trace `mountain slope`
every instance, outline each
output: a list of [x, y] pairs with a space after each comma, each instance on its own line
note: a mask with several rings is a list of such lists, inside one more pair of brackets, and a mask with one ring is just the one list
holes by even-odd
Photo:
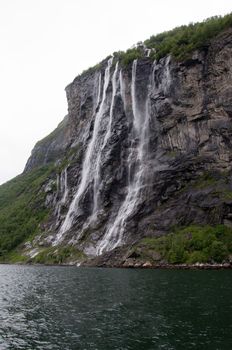
[[232, 175], [231, 171], [232, 95], [232, 43], [231, 14], [223, 18], [214, 18], [203, 23], [175, 30], [153, 38], [124, 53], [116, 53], [76, 78], [66, 89], [68, 104], [68, 115], [55, 131], [36, 145], [22, 175], [0, 187], [0, 242], [2, 258], [6, 261], [22, 259], [27, 261], [57, 263], [78, 263], [91, 259], [93, 264], [120, 265], [147, 261], [166, 263], [229, 261], [232, 250], [230, 239], [232, 232]]

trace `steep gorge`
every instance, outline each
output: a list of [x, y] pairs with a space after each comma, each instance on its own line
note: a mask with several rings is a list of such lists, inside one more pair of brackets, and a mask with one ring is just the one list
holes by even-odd
[[207, 47], [195, 51], [185, 60], [180, 61], [169, 55], [154, 61], [150, 56], [151, 50], [141, 45], [143, 56], [124, 66], [115, 55], [103, 61], [94, 69], [88, 71], [77, 77], [66, 89], [68, 104], [68, 114], [63, 121], [54, 132], [36, 145], [25, 167], [24, 177], [43, 166], [52, 166], [49, 174], [38, 190], [44, 194], [44, 206], [48, 212], [41, 222], [38, 232], [19, 246], [20, 253], [31, 261], [42, 254], [47, 255], [68, 247], [72, 252], [76, 249], [76, 254], [69, 262], [78, 263], [94, 258], [93, 264], [120, 265], [130, 258], [134, 247], [145, 238], [163, 237], [176, 229], [190, 226], [223, 225], [230, 229], [232, 225], [232, 174], [231, 169], [232, 147], [232, 32], [230, 28], [211, 40]]

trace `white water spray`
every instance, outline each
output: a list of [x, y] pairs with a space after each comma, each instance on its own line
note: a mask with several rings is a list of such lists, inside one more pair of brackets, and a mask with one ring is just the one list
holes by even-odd
[[[146, 163], [146, 158], [147, 150], [146, 145], [148, 144], [149, 136], [149, 121], [150, 115], [149, 111], [148, 96], [144, 106], [141, 111], [138, 105], [136, 94], [136, 82], [137, 60], [133, 61], [132, 74], [131, 92], [133, 115], [133, 128], [132, 133], [137, 140], [138, 144], [135, 150], [131, 146], [128, 158], [128, 191], [124, 201], [123, 202], [113, 223], [111, 224], [97, 248], [97, 254], [99, 255], [106, 251], [111, 250], [123, 243], [123, 236], [126, 222], [134, 211], [138, 202], [139, 202], [140, 192], [143, 186], [143, 181], [146, 176], [146, 172], [147, 168]], [[131, 165], [134, 158], [135, 172], [133, 178], [130, 173]]]
[[100, 72], [98, 82], [98, 92], [96, 106], [98, 106], [100, 101], [101, 93], [101, 81], [102, 77]]
[[150, 57], [151, 51], [151, 49], [147, 49], [146, 56], [146, 57]]
[[113, 116], [113, 112], [115, 104], [115, 100], [117, 89], [117, 83], [118, 67], [118, 63], [117, 61], [115, 68], [112, 78], [112, 95], [110, 109], [109, 121], [107, 127], [102, 146], [101, 147], [97, 157], [96, 166], [94, 177], [94, 191], [93, 198], [94, 204], [93, 211], [93, 215], [95, 214], [99, 206], [99, 189], [101, 180], [100, 176], [101, 162], [101, 158], [103, 151], [104, 150], [111, 135], [112, 129]]
[[[110, 69], [112, 65], [113, 58], [108, 60], [108, 64], [105, 70], [104, 82], [103, 93], [99, 109], [95, 117], [93, 133], [91, 140], [87, 148], [83, 165], [82, 169], [81, 180], [75, 195], [71, 203], [68, 211], [64, 221], [61, 227], [57, 236], [56, 242], [58, 243], [62, 240], [64, 233], [70, 229], [72, 225], [74, 218], [75, 214], [78, 210], [80, 200], [89, 183], [90, 183], [93, 177], [94, 171], [96, 164], [96, 147], [98, 140], [98, 135], [102, 119], [104, 114], [105, 108], [106, 92], [109, 84], [110, 76]], [[100, 81], [101, 78], [99, 77], [98, 91], [100, 91], [101, 82]], [[97, 99], [98, 103], [100, 100], [100, 96]]]
[[68, 196], [68, 191], [67, 174], [67, 166], [61, 174], [61, 190], [63, 194], [61, 201], [61, 204], [65, 204]]
[[[56, 211], [55, 211], [58, 218], [59, 218], [60, 214], [61, 205], [66, 203], [67, 198], [68, 196], [68, 192], [67, 173], [67, 166], [61, 173], [59, 176], [57, 173], [57, 179], [56, 183], [57, 187], [57, 193], [56, 198], [57, 202]], [[60, 192], [62, 195], [61, 201], [60, 199], [58, 202], [57, 198], [59, 195]]]
[[120, 70], [119, 75], [120, 89], [120, 93], [123, 103], [124, 111], [125, 109], [126, 104], [125, 97], [125, 86], [122, 73], [122, 70]]

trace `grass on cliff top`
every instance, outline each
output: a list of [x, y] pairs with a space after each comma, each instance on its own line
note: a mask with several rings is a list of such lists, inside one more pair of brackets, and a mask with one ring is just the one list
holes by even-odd
[[39, 224], [46, 218], [48, 211], [45, 207], [44, 203], [45, 201], [45, 193], [41, 188], [43, 184], [48, 178], [52, 171], [52, 166], [47, 166], [38, 168], [28, 173], [20, 175], [8, 182], [0, 186], [0, 260], [4, 260], [4, 257], [26, 239], [40, 232]]
[[197, 226], [193, 225], [175, 231], [175, 232], [168, 235], [156, 238], [144, 238], [136, 248], [136, 252], [142, 256], [149, 257], [154, 256], [154, 253], [158, 254], [160, 260], [162, 260], [172, 264], [180, 264], [185, 263], [189, 264], [198, 263], [220, 263], [229, 260], [232, 253], [232, 229], [222, 225], [218, 225], [214, 227], [210, 226]]
[[[202, 49], [208, 45], [210, 40], [215, 37], [223, 31], [229, 28], [232, 28], [232, 13], [223, 16], [215, 16], [207, 19], [202, 22], [192, 23], [175, 28], [171, 30], [154, 35], [144, 41], [146, 47], [153, 50], [152, 51], [149, 58], [153, 60], [156, 59], [158, 60], [170, 54], [178, 60], [183, 60], [189, 57], [192, 52], [197, 49]], [[136, 59], [143, 58], [145, 54], [142, 47], [138, 45], [138, 47], [128, 49], [126, 52], [122, 51], [114, 52], [114, 61], [119, 61], [123, 67], [132, 63]], [[101, 63], [86, 70], [81, 74], [92, 72], [99, 69], [101, 67]]]
[[196, 24], [191, 23], [188, 25], [184, 25], [162, 33], [150, 37], [150, 39], [146, 40], [145, 44], [148, 48], [155, 49], [154, 58], [159, 59], [169, 54], [170, 54], [179, 59], [185, 59], [187, 55], [197, 49], [201, 49], [209, 44], [209, 40], [215, 37], [224, 30], [232, 27], [232, 13], [222, 16], [215, 16], [207, 19], [202, 22], [194, 23]]

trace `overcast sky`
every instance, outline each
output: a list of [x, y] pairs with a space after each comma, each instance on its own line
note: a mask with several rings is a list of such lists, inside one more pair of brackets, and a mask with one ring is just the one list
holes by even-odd
[[83, 70], [95, 64], [113, 52], [126, 49], [141, 40], [145, 40], [153, 34], [167, 30], [179, 25], [202, 20], [213, 15], [230, 13], [232, 9], [228, 0], [184, 0], [58, 0], [0, 0], [0, 122], [0, 184], [22, 172], [26, 161], [35, 143], [52, 131], [67, 113], [67, 106], [64, 88]]

